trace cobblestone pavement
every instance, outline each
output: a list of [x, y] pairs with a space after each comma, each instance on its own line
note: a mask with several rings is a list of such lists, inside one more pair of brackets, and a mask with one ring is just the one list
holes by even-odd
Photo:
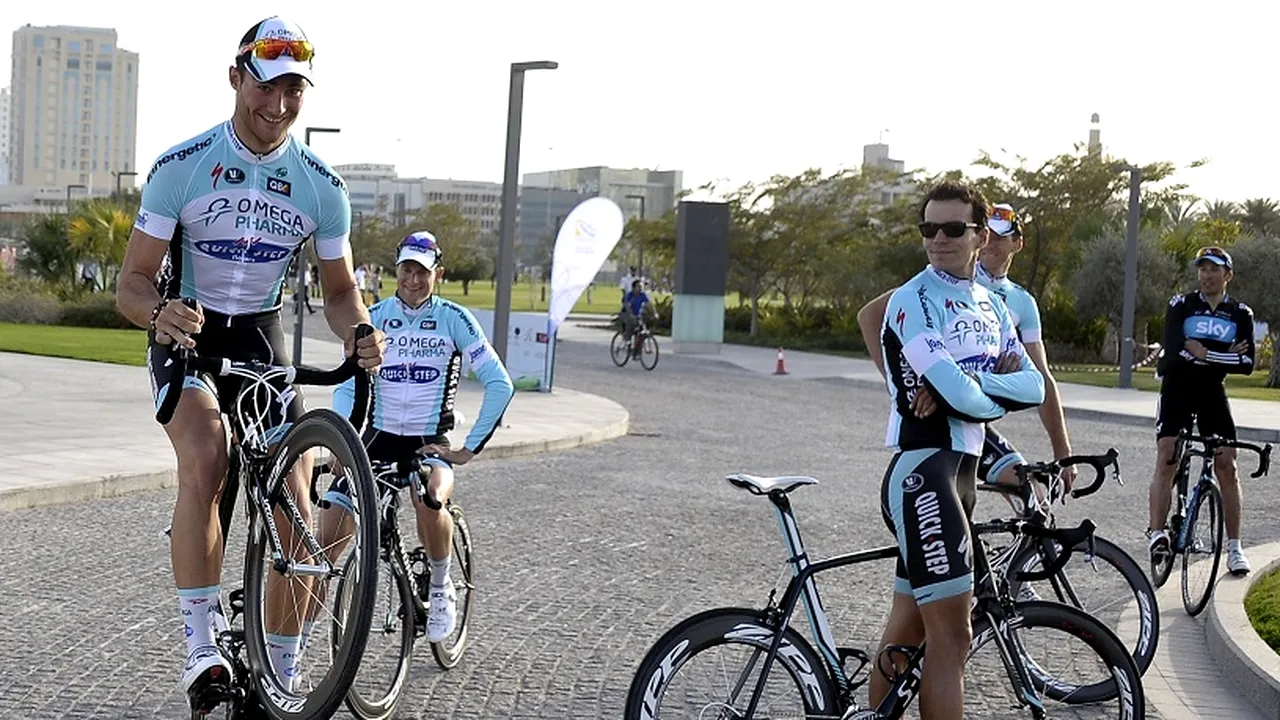
[[[613, 368], [603, 348], [565, 342], [560, 348], [557, 383], [612, 398], [631, 410], [632, 434], [616, 441], [548, 455], [476, 463], [459, 471], [458, 501], [465, 506], [477, 546], [479, 594], [470, 649], [455, 670], [439, 672], [424, 645], [418, 651], [400, 716], [418, 718], [617, 718], [621, 713], [625, 691], [641, 657], [662, 632], [689, 614], [718, 605], [762, 605], [785, 559], [768, 503], [731, 487], [721, 479], [731, 471], [813, 474], [822, 484], [797, 490], [793, 503], [806, 542], [814, 557], [891, 542], [879, 516], [878, 487], [889, 455], [882, 445], [886, 402], [882, 393], [835, 382], [780, 382], [713, 362], [667, 355], [655, 372]], [[182, 642], [165, 542], [158, 536], [171, 510], [172, 490], [79, 504], [0, 513], [0, 718], [184, 718], [186, 702], [177, 688]], [[1077, 452], [1119, 448], [1128, 483], [1069, 506], [1059, 515], [1065, 523], [1092, 516], [1106, 535], [1140, 557], [1152, 442], [1150, 429], [1076, 420], [1070, 427]], [[881, 561], [832, 574], [821, 585], [840, 643], [866, 647], [877, 639], [891, 589], [892, 565]], [[968, 716], [1014, 718], [997, 662], [971, 671]], [[1280, 538], [1280, 494], [1246, 479], [1248, 541], [1259, 542]], [[1049, 450], [1036, 416], [1027, 413], [1001, 423], [1001, 430], [1031, 458]], [[238, 586], [240, 539], [232, 539], [225, 586]], [[979, 518], [999, 515], [1004, 505], [986, 497], [979, 506]], [[1097, 712], [1080, 708], [1053, 716], [1093, 718]]]

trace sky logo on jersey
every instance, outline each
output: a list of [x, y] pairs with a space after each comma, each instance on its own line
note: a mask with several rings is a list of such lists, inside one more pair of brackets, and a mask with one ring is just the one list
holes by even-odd
[[396, 383], [427, 384], [435, 381], [441, 376], [441, 371], [436, 367], [428, 365], [402, 364], [390, 366], [383, 366], [379, 374], [380, 378], [386, 381]]
[[290, 249], [262, 241], [259, 237], [242, 237], [235, 239], [196, 240], [193, 244], [196, 250], [210, 257], [231, 262], [262, 263], [280, 262], [292, 254]]
[[1234, 323], [1216, 317], [1206, 316], [1191, 316], [1184, 323], [1184, 335], [1190, 339], [1207, 339], [1230, 342], [1236, 338], [1236, 327]]

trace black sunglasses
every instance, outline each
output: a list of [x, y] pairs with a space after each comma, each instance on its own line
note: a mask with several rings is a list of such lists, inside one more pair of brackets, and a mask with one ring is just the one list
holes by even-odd
[[923, 222], [919, 223], [918, 227], [923, 238], [931, 238], [935, 237], [938, 231], [942, 230], [948, 238], [959, 238], [963, 236], [967, 229], [975, 229], [980, 226], [975, 223], [968, 223], [960, 221], [951, 221], [946, 223]]

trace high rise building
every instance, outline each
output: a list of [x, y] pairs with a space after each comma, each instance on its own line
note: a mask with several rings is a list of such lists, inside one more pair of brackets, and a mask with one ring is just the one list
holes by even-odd
[[8, 184], [10, 176], [9, 164], [11, 139], [10, 134], [10, 93], [9, 88], [0, 88], [0, 185]]
[[115, 29], [62, 26], [35, 27], [27, 25], [14, 31], [12, 49], [10, 136], [10, 182], [18, 185], [60, 187], [82, 185], [85, 192], [98, 193], [115, 189], [117, 173], [136, 172], [136, 131], [139, 54], [118, 48]]

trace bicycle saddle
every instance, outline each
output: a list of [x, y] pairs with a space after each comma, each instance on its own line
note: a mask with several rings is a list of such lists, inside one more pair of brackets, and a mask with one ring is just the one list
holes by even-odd
[[799, 476], [761, 477], [743, 473], [734, 473], [725, 478], [731, 485], [747, 490], [753, 494], [764, 495], [777, 491], [785, 494], [804, 485], [817, 484], [817, 480], [811, 477]]

